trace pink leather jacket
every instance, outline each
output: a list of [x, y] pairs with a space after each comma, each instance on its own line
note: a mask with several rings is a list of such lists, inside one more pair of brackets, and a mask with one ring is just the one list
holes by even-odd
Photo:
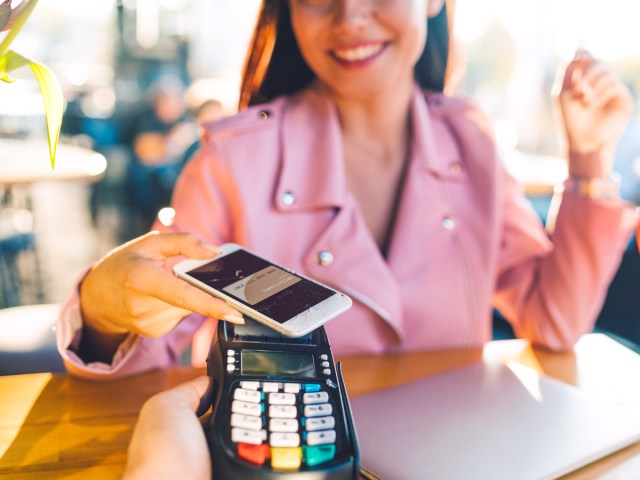
[[[384, 259], [368, 230], [347, 185], [343, 166], [341, 133], [335, 107], [327, 95], [311, 87], [302, 93], [252, 108], [206, 127], [200, 151], [187, 165], [176, 187], [173, 206], [177, 212], [172, 230], [189, 231], [214, 244], [233, 241], [279, 263], [347, 293], [354, 301], [354, 308], [325, 325], [335, 354], [339, 355], [478, 346], [491, 339], [492, 306], [499, 309], [520, 336], [553, 349], [569, 349], [583, 333], [590, 331], [637, 220], [633, 207], [623, 202], [595, 201], [565, 193], [557, 212], [550, 212], [556, 227], [547, 234], [517, 183], [505, 171], [498, 157], [487, 119], [470, 102], [415, 90], [412, 106], [414, 140], [411, 159], [388, 254]], [[59, 347], [71, 373], [92, 377], [125, 375], [174, 362], [193, 337], [195, 363], [204, 361], [216, 322], [191, 314], [168, 335], [158, 339], [130, 336], [119, 349], [112, 364], [84, 364], [73, 351], [80, 338], [81, 321], [76, 287], [65, 302], [58, 330]]]

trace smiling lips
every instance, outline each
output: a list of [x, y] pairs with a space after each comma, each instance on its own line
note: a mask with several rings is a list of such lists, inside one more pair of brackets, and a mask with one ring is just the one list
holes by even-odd
[[331, 55], [342, 63], [361, 63], [372, 59], [378, 55], [385, 48], [385, 44], [381, 43], [375, 43], [377, 44], [362, 45], [357, 47], [336, 49], [330, 50]]

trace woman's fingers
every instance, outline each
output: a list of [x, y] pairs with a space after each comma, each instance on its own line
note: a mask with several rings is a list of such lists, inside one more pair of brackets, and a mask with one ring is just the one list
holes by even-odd
[[130, 273], [129, 281], [140, 294], [147, 295], [162, 301], [170, 305], [186, 311], [193, 312], [217, 319], [229, 317], [230, 321], [237, 323], [241, 322], [242, 316], [238, 311], [225, 302], [191, 285], [184, 281], [172, 276], [154, 263], [146, 262]]
[[220, 251], [217, 247], [202, 241], [194, 235], [187, 233], [159, 233], [155, 231], [142, 236], [133, 243], [127, 244], [132, 250], [140, 253], [145, 256], [152, 257], [159, 260], [175, 256], [184, 256], [190, 258], [202, 259], [216, 256]]

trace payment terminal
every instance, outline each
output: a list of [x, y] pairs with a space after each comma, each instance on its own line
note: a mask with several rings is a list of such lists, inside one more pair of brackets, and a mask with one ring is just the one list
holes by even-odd
[[300, 338], [285, 337], [245, 316], [245, 326], [220, 321], [207, 361], [209, 375], [214, 379], [213, 412], [205, 428], [211, 454], [213, 479], [218, 480], [241, 479], [351, 480], [359, 477], [359, 461], [357, 441], [348, 400], [343, 382], [339, 362], [336, 368], [324, 328], [319, 328]]

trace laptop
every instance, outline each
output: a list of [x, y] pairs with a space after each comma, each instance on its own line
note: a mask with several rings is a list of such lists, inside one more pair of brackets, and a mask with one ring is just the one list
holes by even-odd
[[640, 405], [625, 405], [538, 374], [535, 370], [517, 364], [481, 363], [447, 372], [398, 387], [355, 398], [350, 401], [360, 446], [361, 472], [365, 478], [391, 480], [501, 480], [554, 479], [640, 440]]

